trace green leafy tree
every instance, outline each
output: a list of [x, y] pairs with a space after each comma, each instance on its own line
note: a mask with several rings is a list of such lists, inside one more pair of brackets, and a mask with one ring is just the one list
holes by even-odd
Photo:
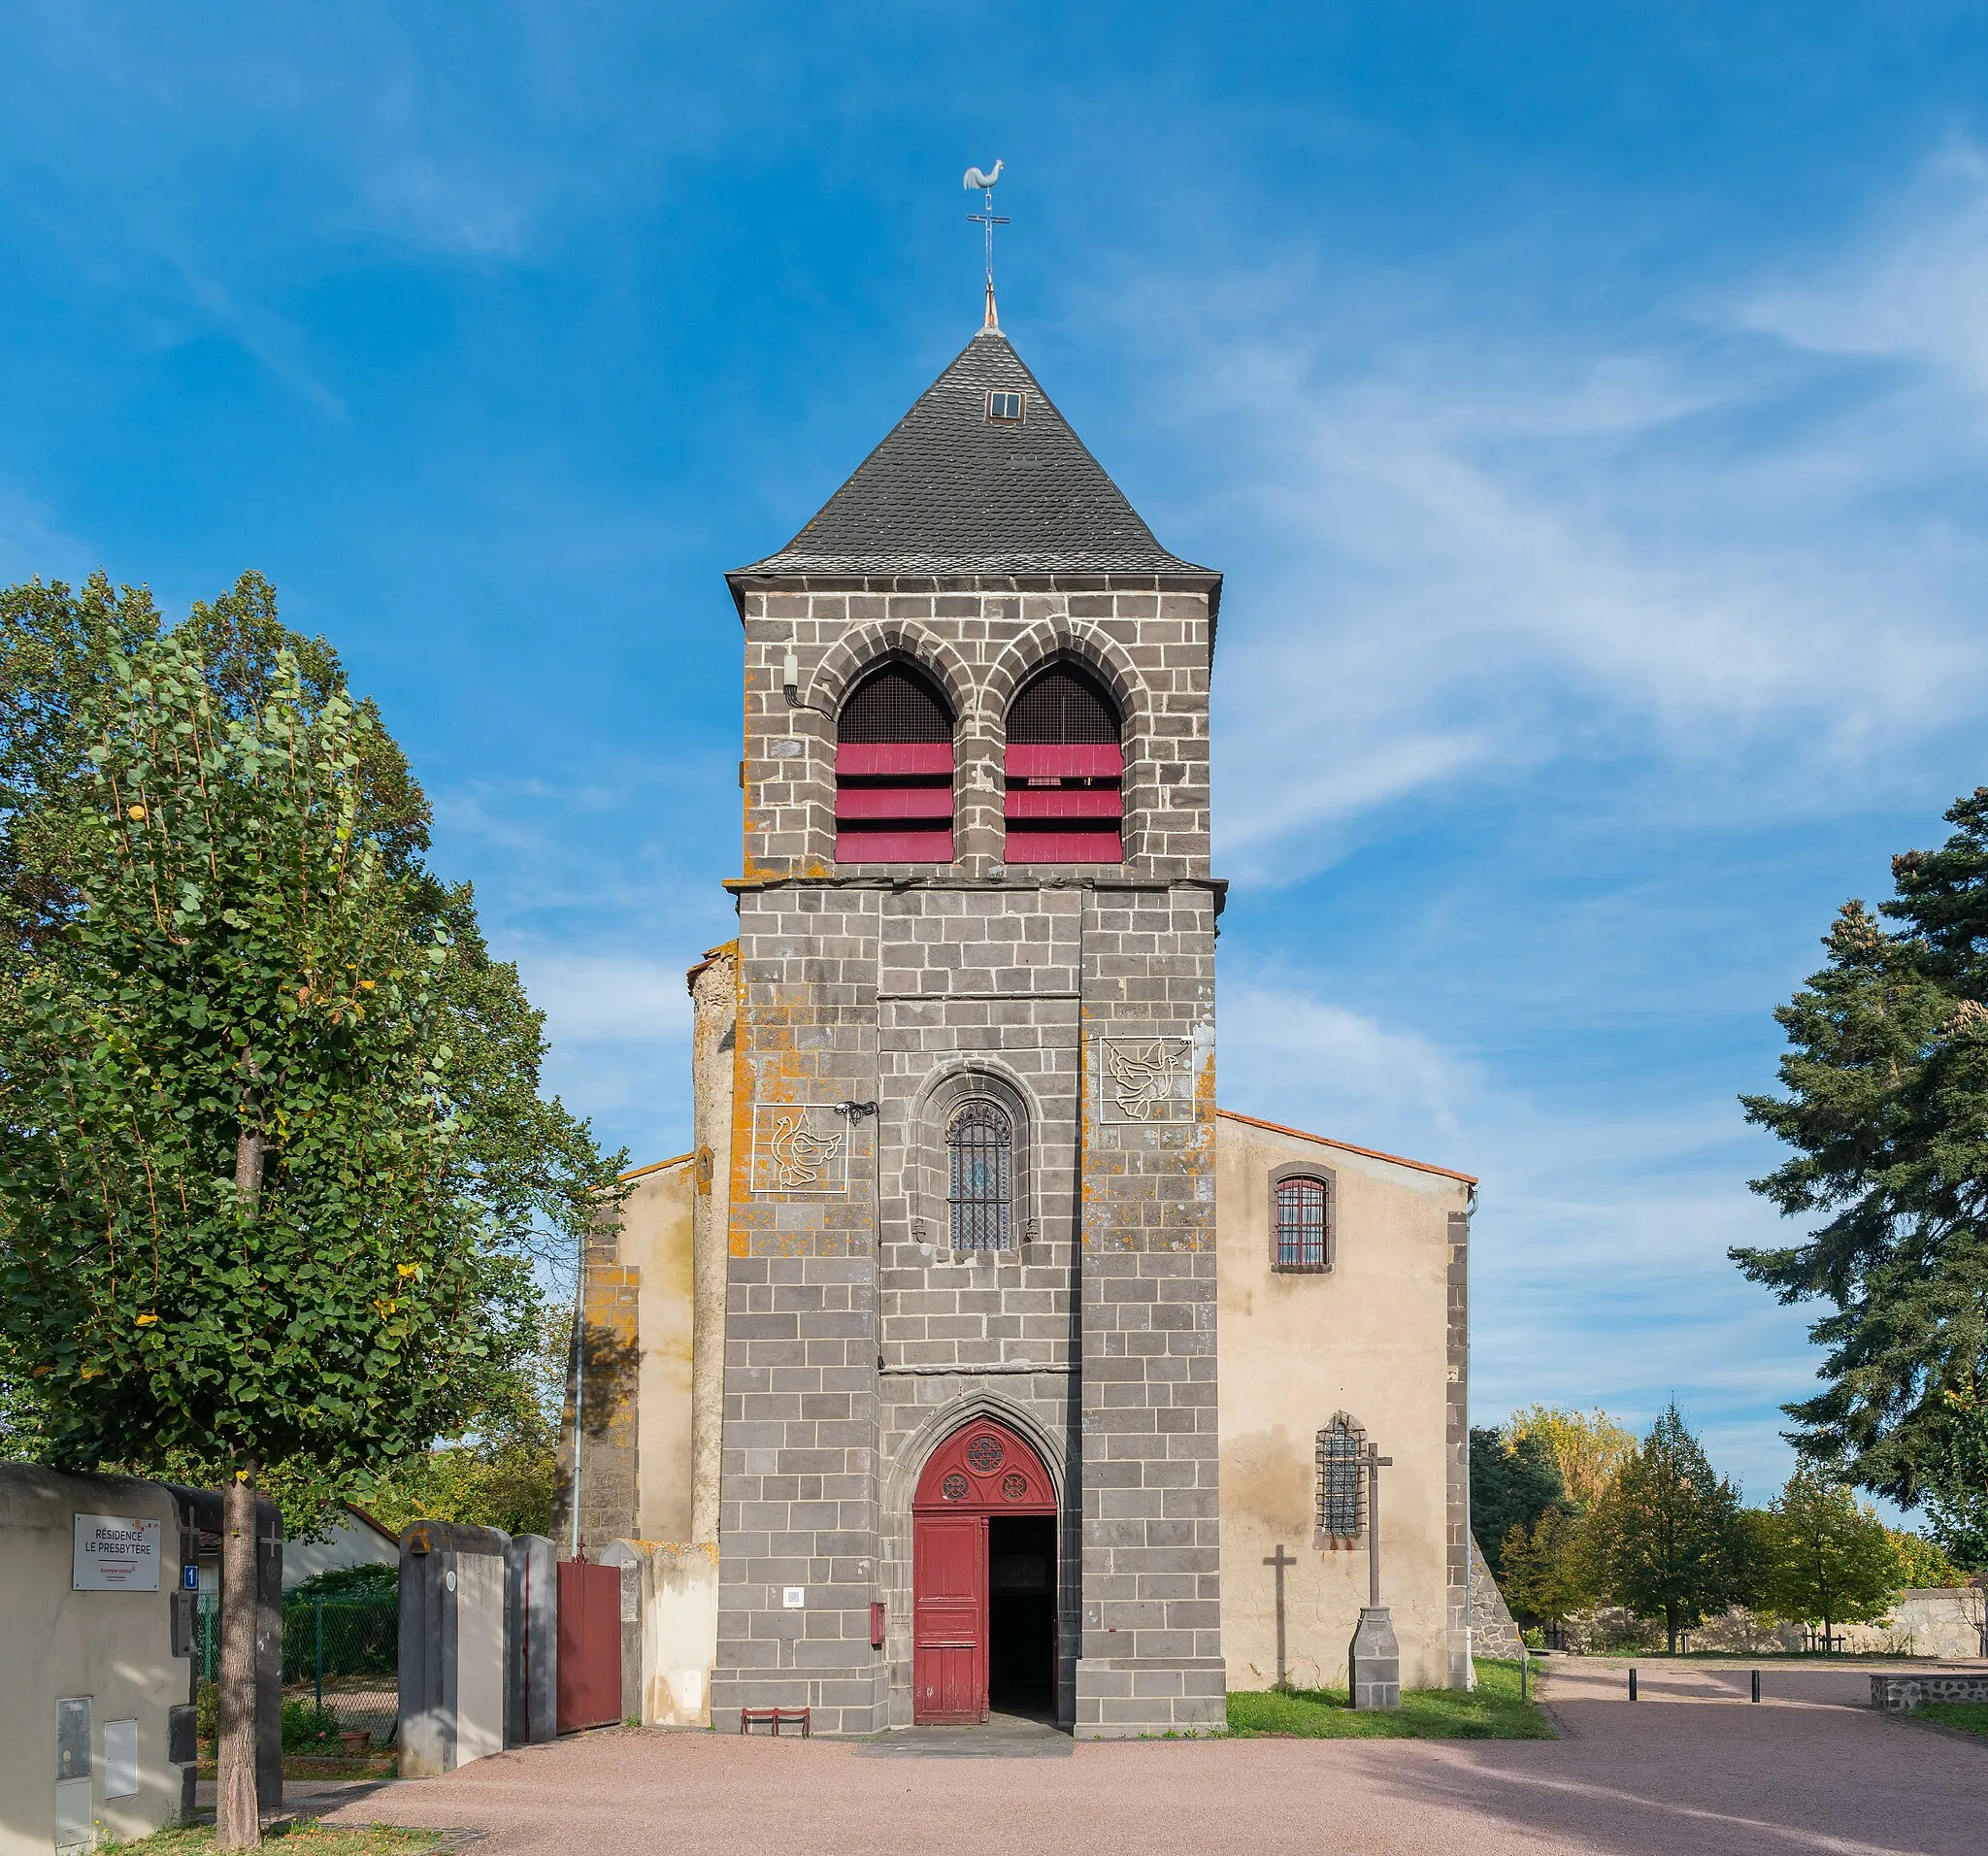
[[1518, 1442], [1535, 1442], [1543, 1446], [1559, 1472], [1568, 1501], [1584, 1513], [1598, 1504], [1637, 1443], [1633, 1433], [1598, 1408], [1585, 1411], [1536, 1404], [1512, 1414], [1505, 1428], [1508, 1437]]
[[352, 701], [329, 647], [293, 648], [263, 583], [248, 576], [232, 594], [165, 636], [143, 596], [35, 585], [0, 596], [0, 791], [6, 970], [0, 977], [0, 1381], [31, 1389], [9, 1418], [47, 1459], [74, 1467], [195, 1468], [224, 1487], [220, 1839], [231, 1847], [254, 1842], [251, 1511], [265, 1468], [298, 1497], [328, 1503], [475, 1423], [530, 1319], [532, 1242], [578, 1235], [618, 1169], [562, 1109], [536, 1094], [544, 1034], [511, 970], [488, 960], [467, 887], [444, 886], [425, 871], [426, 805], [370, 708]]
[[1529, 1532], [1548, 1508], [1565, 1502], [1567, 1492], [1545, 1441], [1532, 1436], [1513, 1438], [1498, 1427], [1473, 1427], [1470, 1434], [1470, 1502], [1473, 1532], [1495, 1576], [1501, 1575], [1504, 1544], [1514, 1526]]
[[1815, 1300], [1833, 1307], [1810, 1330], [1826, 1351], [1820, 1394], [1785, 1408], [1798, 1426], [1789, 1436], [1806, 1458], [1910, 1508], [1928, 1501], [1937, 1534], [1952, 1552], [1988, 1544], [1988, 788], [1979, 788], [1945, 813], [1956, 829], [1938, 851], [1907, 851], [1892, 859], [1896, 894], [1873, 915], [1860, 901], [1845, 904], [1824, 944], [1829, 962], [1776, 1013], [1791, 1045], [1778, 1070], [1785, 1095], [1743, 1097], [1748, 1119], [1774, 1131], [1796, 1155], [1753, 1186], [1791, 1217], [1821, 1217], [1800, 1244], [1735, 1249], [1740, 1268], [1787, 1303]]
[[419, 1518], [442, 1519], [499, 1528], [511, 1533], [549, 1533], [555, 1505], [560, 1405], [565, 1390], [571, 1332], [570, 1309], [542, 1323], [535, 1356], [508, 1366], [495, 1391], [481, 1402], [474, 1437], [445, 1443], [398, 1463], [377, 1481], [368, 1499], [371, 1513], [397, 1532]]
[[1847, 1487], [1811, 1468], [1798, 1468], [1763, 1517], [1763, 1561], [1757, 1573], [1757, 1604], [1772, 1615], [1802, 1624], [1821, 1621], [1826, 1640], [1838, 1623], [1875, 1621], [1888, 1611], [1902, 1583], [1902, 1561], [1888, 1530], [1869, 1507], [1860, 1507]]
[[1948, 1556], [1937, 1541], [1911, 1530], [1887, 1529], [1888, 1535], [1898, 1562], [1898, 1584], [1901, 1589], [1930, 1589], [1958, 1587], [1967, 1583], [1968, 1572]]
[[1503, 1543], [1500, 1584], [1508, 1605], [1519, 1617], [1559, 1626], [1596, 1600], [1586, 1518], [1567, 1506], [1546, 1508], [1530, 1529], [1515, 1522]]
[[1747, 1545], [1738, 1493], [1730, 1481], [1715, 1475], [1699, 1441], [1689, 1432], [1673, 1401], [1624, 1465], [1591, 1515], [1587, 1541], [1597, 1586], [1640, 1615], [1664, 1618], [1671, 1651], [1675, 1652], [1680, 1632], [1747, 1596]]

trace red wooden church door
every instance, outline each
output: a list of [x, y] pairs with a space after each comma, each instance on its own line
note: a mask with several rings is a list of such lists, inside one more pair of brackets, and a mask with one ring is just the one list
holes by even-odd
[[914, 1716], [919, 1723], [969, 1723], [985, 1719], [987, 1641], [987, 1564], [985, 1520], [978, 1516], [933, 1515], [914, 1518]]
[[934, 1450], [921, 1475], [913, 1504], [913, 1718], [917, 1724], [978, 1723], [988, 1717], [989, 1610], [988, 1522], [994, 1514], [1055, 1514], [1054, 1487], [1038, 1455], [1007, 1427], [981, 1418], [955, 1431]]

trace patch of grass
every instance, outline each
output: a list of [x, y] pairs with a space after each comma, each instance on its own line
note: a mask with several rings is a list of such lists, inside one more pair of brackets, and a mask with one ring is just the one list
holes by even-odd
[[1519, 1666], [1516, 1662], [1479, 1658], [1475, 1664], [1477, 1686], [1474, 1691], [1405, 1690], [1399, 1711], [1351, 1710], [1343, 1688], [1232, 1693], [1227, 1700], [1230, 1733], [1242, 1737], [1511, 1739], [1551, 1739], [1552, 1733], [1537, 1705], [1519, 1700]]
[[1909, 1717], [1963, 1731], [1988, 1739], [1988, 1703], [1928, 1703], [1910, 1712]]
[[[362, 1828], [327, 1826], [308, 1817], [264, 1826], [264, 1844], [277, 1840], [292, 1856], [424, 1856], [445, 1841], [441, 1832], [375, 1825]], [[146, 1838], [122, 1844], [100, 1843], [97, 1850], [128, 1852], [133, 1856], [210, 1856], [215, 1848], [215, 1827], [210, 1823], [164, 1828]]]
[[[335, 1756], [316, 1756], [285, 1753], [282, 1762], [283, 1776], [287, 1779], [391, 1777], [397, 1773], [397, 1755], [388, 1749], [350, 1759]], [[202, 1780], [218, 1780], [217, 1765], [212, 1756], [202, 1758], [197, 1767], [197, 1777]]]

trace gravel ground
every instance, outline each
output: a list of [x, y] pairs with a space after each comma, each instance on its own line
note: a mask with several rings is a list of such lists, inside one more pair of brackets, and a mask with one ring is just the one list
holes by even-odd
[[1988, 1751], [1872, 1712], [1867, 1672], [1770, 1669], [1763, 1705], [1746, 1702], [1746, 1669], [1642, 1668], [1640, 1702], [1628, 1704], [1623, 1667], [1559, 1664], [1544, 1676], [1542, 1694], [1565, 1737], [1555, 1741], [1155, 1741], [1077, 1744], [1071, 1758], [1017, 1764], [945, 1759], [875, 1761], [847, 1742], [613, 1730], [482, 1761], [444, 1779], [391, 1785], [320, 1811], [329, 1820], [482, 1829], [476, 1856], [618, 1856], [650, 1849], [767, 1856], [1027, 1856], [1204, 1855], [1211, 1850], [1493, 1856], [1541, 1850], [1765, 1856], [1863, 1851], [1977, 1856], [1988, 1844]]

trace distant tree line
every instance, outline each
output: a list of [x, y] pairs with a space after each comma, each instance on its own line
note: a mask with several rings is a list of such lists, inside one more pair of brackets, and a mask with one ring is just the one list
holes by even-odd
[[1686, 1632], [1741, 1605], [1769, 1623], [1820, 1626], [1827, 1638], [1841, 1624], [1876, 1621], [1888, 1612], [1902, 1589], [1962, 1584], [1967, 1574], [1934, 1541], [1887, 1525], [1841, 1481], [1812, 1464], [1801, 1465], [1766, 1508], [1746, 1508], [1735, 1482], [1718, 1474], [1673, 1402], [1640, 1440], [1606, 1414], [1533, 1407], [1498, 1426], [1471, 1432], [1472, 1527], [1511, 1608], [1523, 1623], [1557, 1626], [1610, 1605], [1661, 1624], [1673, 1652]]

